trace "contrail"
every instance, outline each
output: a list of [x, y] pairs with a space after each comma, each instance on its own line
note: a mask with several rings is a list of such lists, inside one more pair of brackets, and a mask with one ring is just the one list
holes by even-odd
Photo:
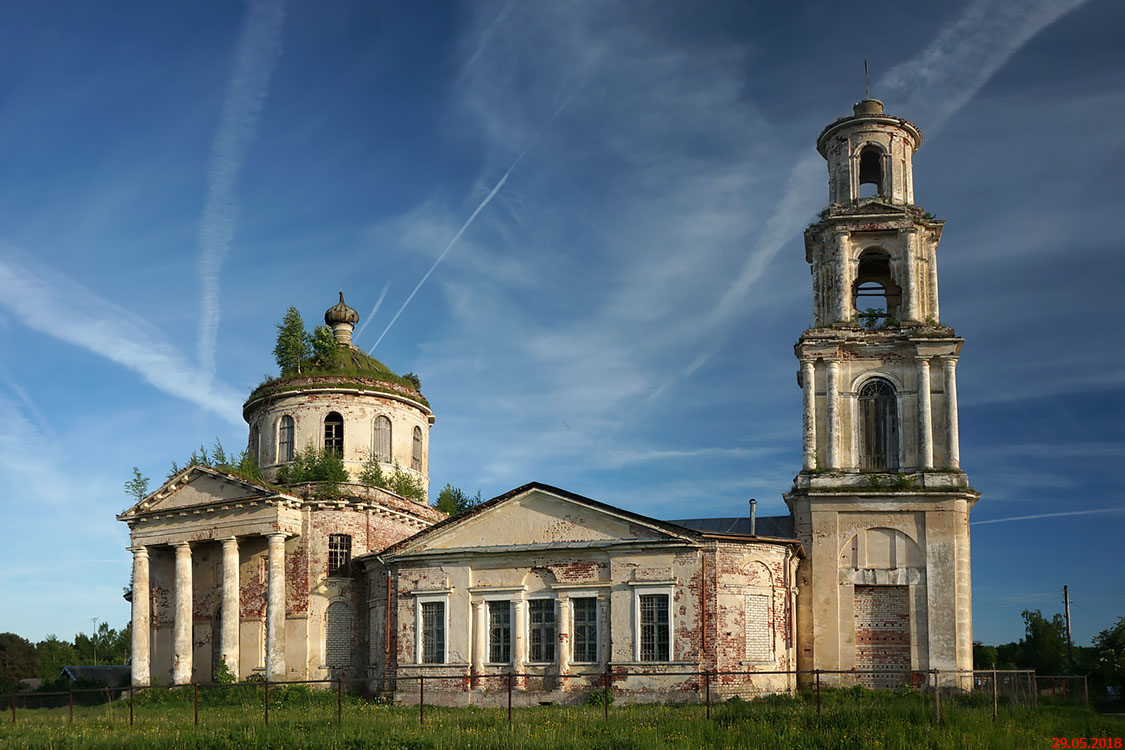
[[372, 310], [358, 330], [355, 335], [355, 340], [360, 337], [370, 321], [374, 318], [381, 306], [389, 287], [389, 283], [385, 284]]
[[1025, 520], [1094, 514], [1107, 513], [1117, 513], [1125, 511], [1125, 508], [1112, 508], [1072, 511], [1031, 515], [971, 522], [970, 526]]
[[519, 154], [496, 184], [467, 219], [408, 296], [375, 343], [367, 352], [371, 354], [391, 328], [423, 285], [479, 214], [491, 201], [503, 186], [512, 172], [536, 143], [549, 126], [553, 123], [569, 103], [575, 94], [571, 93], [534, 137], [524, 150]]
[[228, 85], [219, 127], [212, 145], [207, 192], [200, 224], [198, 242], [200, 249], [199, 268], [201, 283], [201, 314], [198, 333], [198, 355], [202, 372], [209, 377], [214, 375], [216, 338], [220, 318], [219, 275], [223, 260], [231, 245], [237, 218], [235, 187], [248, 148], [255, 138], [257, 125], [268, 91], [269, 83], [281, 52], [282, 30], [285, 14], [283, 0], [252, 0], [247, 18], [237, 44], [234, 70]]

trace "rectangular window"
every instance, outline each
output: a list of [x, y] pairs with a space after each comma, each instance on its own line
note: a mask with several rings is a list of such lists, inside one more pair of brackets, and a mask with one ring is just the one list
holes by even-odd
[[351, 536], [340, 534], [330, 534], [328, 538], [328, 576], [348, 576], [350, 571], [351, 545], [352, 541]]
[[422, 663], [435, 664], [444, 663], [445, 645], [445, 602], [422, 602]]
[[597, 599], [592, 597], [571, 599], [571, 603], [573, 615], [572, 640], [573, 646], [572, 661], [580, 663], [597, 663], [598, 656]]
[[278, 453], [278, 460], [281, 462], [289, 462], [293, 461], [294, 455], [294, 421], [291, 416], [286, 415], [281, 418], [279, 430]]
[[639, 596], [640, 614], [640, 661], [652, 662], [669, 661], [669, 598], [667, 594], [643, 594]]
[[489, 663], [511, 663], [511, 603], [507, 601], [488, 601], [489, 629]]
[[555, 601], [551, 599], [533, 599], [528, 602], [529, 626], [529, 658], [530, 662], [551, 663], [555, 658], [555, 650], [556, 634]]

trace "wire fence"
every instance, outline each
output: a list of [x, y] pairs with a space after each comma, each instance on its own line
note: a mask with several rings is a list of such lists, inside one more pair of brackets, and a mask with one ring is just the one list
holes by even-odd
[[[1040, 703], [1090, 705], [1087, 678], [1081, 675], [1042, 676], [1031, 670], [803, 670], [751, 671], [711, 670], [658, 671], [611, 667], [599, 673], [581, 675], [586, 680], [568, 693], [571, 699], [601, 708], [604, 719], [610, 719], [611, 706], [619, 696], [623, 702], [668, 702], [668, 687], [675, 686], [679, 701], [701, 704], [710, 720], [713, 706], [730, 699], [781, 693], [800, 694], [821, 714], [825, 697], [845, 688], [876, 686], [932, 696], [932, 716], [936, 724], [942, 722], [943, 702], [970, 696], [976, 708], [990, 707], [994, 723], [1003, 704], [1038, 707]], [[239, 706], [248, 716], [258, 711], [267, 726], [272, 708], [299, 706], [328, 710], [334, 692], [335, 721], [341, 723], [351, 696], [366, 693], [369, 683], [361, 678], [243, 682], [230, 684], [208, 683], [82, 688], [59, 691], [10, 693], [0, 697], [9, 709], [12, 723], [19, 722], [19, 712], [40, 709], [65, 711], [67, 723], [74, 723], [74, 707], [102, 704], [128, 705], [128, 726], [135, 725], [137, 710], [190, 701], [194, 725], [198, 727], [209, 709], [221, 706]], [[514, 706], [549, 705], [554, 701], [527, 701], [547, 694], [538, 688], [550, 680], [561, 686], [575, 675], [520, 672], [506, 672], [477, 677], [423, 674], [398, 677], [393, 692], [396, 703], [417, 704], [419, 725], [425, 725], [427, 708], [460, 705], [455, 694], [469, 692], [486, 704], [507, 710], [507, 722], [512, 723]], [[294, 695], [296, 686], [320, 687]], [[778, 691], [779, 678], [790, 687]]]

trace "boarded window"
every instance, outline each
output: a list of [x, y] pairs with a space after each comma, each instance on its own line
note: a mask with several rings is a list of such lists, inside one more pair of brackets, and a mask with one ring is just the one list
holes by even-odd
[[260, 449], [260, 427], [256, 424], [250, 428], [248, 452], [250, 456], [256, 464], [261, 464]]
[[899, 466], [897, 401], [894, 388], [888, 381], [876, 377], [864, 384], [859, 393], [860, 421], [862, 432], [861, 471], [880, 471], [897, 470]]
[[391, 421], [385, 416], [379, 416], [374, 420], [373, 437], [373, 451], [378, 460], [385, 463], [390, 463], [392, 459], [391, 454]]
[[592, 597], [586, 598], [576, 598], [571, 600], [573, 616], [572, 641], [573, 645], [572, 661], [593, 663], [598, 661], [597, 599]]
[[423, 602], [422, 607], [422, 663], [436, 664], [445, 663], [445, 602]]
[[338, 534], [330, 534], [328, 538], [328, 575], [347, 577], [350, 573], [350, 566], [352, 539], [350, 535]]
[[413, 431], [412, 452], [412, 469], [418, 471], [422, 471], [422, 431], [420, 427], [415, 426]]
[[509, 601], [488, 601], [489, 629], [489, 663], [509, 663], [511, 659], [511, 606]]
[[294, 421], [291, 416], [287, 415], [281, 417], [279, 426], [278, 449], [278, 462], [291, 462], [294, 458]]
[[349, 607], [344, 602], [334, 602], [327, 607], [326, 615], [325, 638], [325, 664], [331, 668], [347, 668], [351, 662], [352, 618]]
[[324, 451], [340, 456], [343, 456], [343, 445], [344, 425], [342, 416], [336, 412], [331, 412], [325, 417], [324, 426]]
[[855, 664], [861, 684], [874, 688], [895, 688], [909, 680], [911, 666], [911, 649], [909, 591], [907, 586], [858, 586], [854, 587]]
[[659, 661], [669, 661], [669, 597], [665, 594], [647, 594], [639, 596], [640, 616], [640, 660], [648, 662]]
[[770, 596], [762, 594], [747, 594], [746, 599], [746, 620], [745, 624], [746, 642], [746, 660], [752, 662], [773, 662], [774, 658], [772, 630], [770, 619]]
[[529, 639], [530, 649], [529, 658], [531, 662], [549, 663], [554, 661], [556, 634], [555, 601], [550, 599], [535, 599], [528, 602], [529, 618]]

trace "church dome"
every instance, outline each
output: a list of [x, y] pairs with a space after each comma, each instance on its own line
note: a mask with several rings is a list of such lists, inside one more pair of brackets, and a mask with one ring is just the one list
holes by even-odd
[[358, 313], [344, 302], [343, 292], [339, 291], [339, 302], [326, 311], [324, 317], [325, 323], [331, 327], [335, 324], [341, 323], [356, 324], [359, 319]]

